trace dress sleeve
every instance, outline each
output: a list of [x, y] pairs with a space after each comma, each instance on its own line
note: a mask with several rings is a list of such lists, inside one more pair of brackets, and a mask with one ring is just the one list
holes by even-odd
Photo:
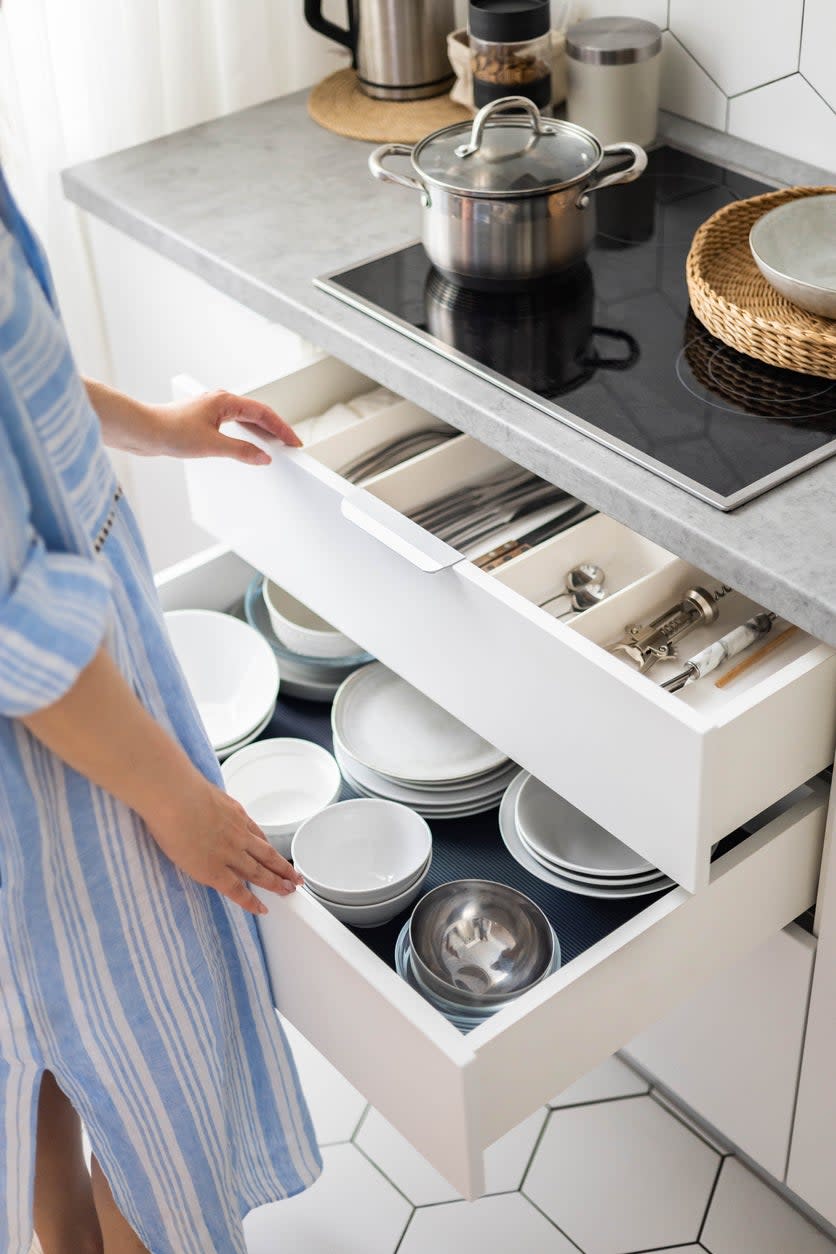
[[0, 717], [23, 717], [56, 702], [71, 688], [79, 674], [94, 657], [103, 640], [111, 612], [110, 584], [105, 564], [80, 555], [48, 551], [31, 522], [31, 501], [16, 458], [0, 419]]

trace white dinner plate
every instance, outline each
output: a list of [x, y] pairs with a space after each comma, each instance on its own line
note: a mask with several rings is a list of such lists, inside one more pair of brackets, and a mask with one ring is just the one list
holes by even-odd
[[451, 809], [494, 798], [497, 804], [516, 771], [516, 766], [512, 763], [496, 776], [492, 775], [486, 782], [435, 792], [425, 789], [419, 790], [392, 780], [366, 767], [337, 745], [335, 749], [335, 755], [342, 769], [347, 769], [355, 780], [378, 795], [411, 806], [422, 806]]
[[336, 742], [361, 764], [396, 780], [412, 782], [468, 781], [497, 768], [507, 761], [506, 756], [382, 664], [376, 662], [357, 671], [344, 681], [336, 696], [332, 712], [332, 726]]
[[605, 878], [636, 877], [655, 872], [656, 868], [535, 777], [526, 773], [517, 797], [515, 816], [516, 829], [523, 835], [530, 849], [547, 863], [579, 875]]
[[[451, 819], [471, 817], [498, 808], [502, 796], [496, 796], [458, 807], [434, 807], [430, 805], [414, 804], [410, 807], [427, 819]], [[355, 792], [362, 796], [372, 798], [379, 797], [377, 793], [361, 784], [354, 778], [346, 767], [342, 767], [343, 778]]]
[[636, 877], [597, 877], [577, 874], [564, 868], [560, 865], [543, 857], [538, 851], [529, 845], [523, 832], [517, 826], [517, 834], [522, 845], [531, 856], [546, 869], [554, 872], [562, 878], [583, 885], [597, 887], [614, 888], [630, 887], [647, 884], [658, 881], [662, 876], [661, 872], [654, 870], [644, 875]]
[[499, 810], [499, 828], [502, 839], [511, 856], [528, 872], [543, 881], [570, 893], [600, 899], [624, 899], [657, 893], [676, 885], [666, 876], [650, 885], [641, 885], [630, 887], [619, 887], [617, 879], [611, 888], [598, 887], [572, 880], [549, 870], [534, 859], [521, 842], [516, 826], [515, 817], [517, 798], [527, 774], [523, 770], [507, 789]]

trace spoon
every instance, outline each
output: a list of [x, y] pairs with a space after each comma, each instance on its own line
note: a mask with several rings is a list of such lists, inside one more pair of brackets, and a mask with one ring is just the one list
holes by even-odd
[[559, 620], [584, 611], [602, 602], [609, 594], [603, 583], [590, 583], [574, 591], [571, 598], [571, 608], [555, 616]]
[[599, 566], [588, 562], [583, 562], [572, 568], [565, 577], [565, 590], [541, 603], [539, 607], [544, 608], [561, 599], [569, 597], [574, 605], [574, 599], [579, 592], [593, 585], [603, 587], [605, 580], [605, 573]]

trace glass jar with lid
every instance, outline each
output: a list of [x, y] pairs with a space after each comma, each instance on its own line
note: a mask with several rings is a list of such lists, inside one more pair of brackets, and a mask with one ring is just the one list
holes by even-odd
[[498, 99], [513, 95], [527, 97], [542, 109], [547, 109], [552, 99], [550, 10], [550, 0], [470, 0], [468, 25], [473, 79], [474, 104], [479, 108]]

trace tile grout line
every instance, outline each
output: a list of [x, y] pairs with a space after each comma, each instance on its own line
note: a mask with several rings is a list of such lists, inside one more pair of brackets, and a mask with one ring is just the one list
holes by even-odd
[[652, 1087], [649, 1096], [663, 1109], [722, 1159], [733, 1155], [734, 1151], [730, 1149], [723, 1149], [715, 1142], [709, 1139], [709, 1135], [702, 1132], [698, 1125], [691, 1123], [684, 1113], [677, 1110], [676, 1106], [660, 1091]]
[[414, 1211], [415, 1205], [412, 1201], [396, 1183], [383, 1171], [382, 1167], [377, 1163], [365, 1152], [361, 1146], [354, 1142], [353, 1146], [361, 1155], [378, 1173], [408, 1204]]
[[405, 1239], [408, 1231], [413, 1221], [417, 1208], [413, 1206], [400, 1237], [397, 1242], [393, 1254], [398, 1254]]
[[692, 1249], [697, 1242], [691, 1241], [681, 1243], [677, 1243], [673, 1245], [668, 1244], [661, 1247], [644, 1248], [633, 1251], [627, 1251], [623, 1254], [666, 1254], [669, 1250]]
[[537, 1203], [533, 1201], [529, 1195], [525, 1194], [520, 1190], [520, 1196], [556, 1230], [575, 1249], [579, 1251], [579, 1254], [584, 1254], [582, 1248], [571, 1238], [567, 1234]]
[[736, 100], [772, 85], [792, 78], [801, 73], [796, 69], [786, 74], [780, 75], [772, 79], [728, 96], [728, 101]]
[[368, 1116], [371, 1109], [371, 1104], [367, 1102], [349, 1139], [351, 1143], [355, 1143], [355, 1139], [361, 1130]]
[[824, 96], [818, 90], [812, 82], [799, 70], [799, 75], [803, 81], [825, 105], [830, 111], [832, 113], [836, 114], [836, 110]]
[[548, 1112], [544, 1120], [520, 1179], [520, 1182], [515, 1191], [521, 1192], [527, 1179], [535, 1157], [541, 1146], [547, 1128], [554, 1113], [552, 1109], [548, 1108]]
[[804, 33], [804, 27], [806, 12], [806, 0], [802, 0], [801, 15], [799, 34], [797, 60], [796, 71], [801, 73], [801, 59], [803, 47]]
[[671, 28], [670, 33], [672, 37], [691, 60], [697, 65], [710, 81], [718, 90], [725, 99], [728, 99], [727, 94], [717, 81], [707, 70], [698, 59], [677, 36]]
[[723, 1169], [728, 1160], [727, 1156], [720, 1159], [712, 1187], [709, 1194], [702, 1221], [695, 1239], [697, 1244], [702, 1244], [701, 1239], [706, 1225]]
[[580, 1107], [593, 1106], [633, 1100], [650, 1095], [652, 1086], [648, 1084], [647, 1089], [640, 1093], [630, 1093], [592, 1099], [587, 1101], [570, 1102], [565, 1105], [549, 1108], [551, 1115], [563, 1110], [576, 1109]]

